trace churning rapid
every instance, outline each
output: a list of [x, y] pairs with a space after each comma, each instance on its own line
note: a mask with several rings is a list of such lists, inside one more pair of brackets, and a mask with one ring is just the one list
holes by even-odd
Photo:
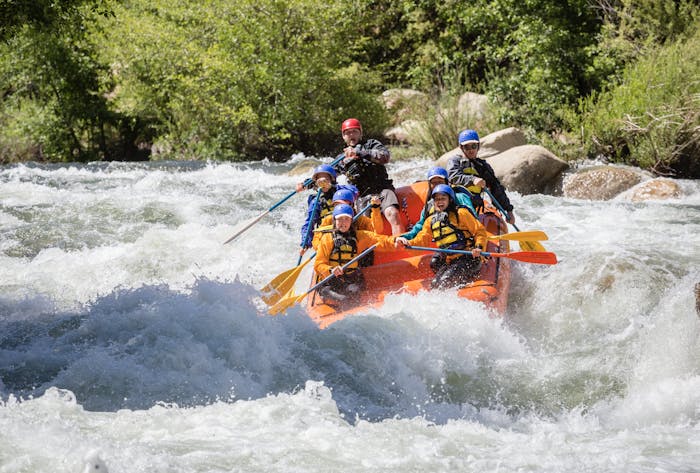
[[[319, 330], [298, 305], [285, 316], [268, 317], [257, 289], [296, 264], [306, 198], [295, 196], [230, 244], [223, 245], [237, 222], [260, 214], [288, 194], [303, 177], [288, 174], [294, 163], [175, 163], [63, 165], [13, 165], [0, 168], [0, 472], [79, 472], [100, 460], [109, 472], [563, 472], [700, 472], [700, 320], [695, 308], [694, 284], [700, 280], [700, 183], [680, 180], [685, 196], [677, 200], [631, 203], [622, 196], [610, 202], [591, 202], [540, 195], [511, 194], [521, 230], [544, 230], [551, 240], [542, 243], [561, 260], [555, 267], [515, 262], [507, 317], [494, 319], [480, 304], [464, 300], [449, 292], [391, 296], [386, 305]], [[422, 178], [430, 162], [417, 160], [390, 164], [388, 172], [398, 186]]]

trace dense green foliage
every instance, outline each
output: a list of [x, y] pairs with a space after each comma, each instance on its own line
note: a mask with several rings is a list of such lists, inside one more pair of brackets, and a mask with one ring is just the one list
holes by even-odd
[[204, 156], [218, 158], [265, 156], [288, 156], [295, 150], [318, 152], [338, 142], [338, 125], [346, 115], [362, 115], [369, 130], [378, 129], [383, 120], [382, 109], [376, 97], [381, 90], [378, 76], [344, 60], [341, 32], [349, 20], [337, 4], [323, 4], [308, 0], [244, 0], [233, 3], [223, 0], [199, 4], [160, 0], [115, 7], [115, 19], [102, 25], [101, 33], [95, 36], [103, 62], [112, 65], [112, 79], [118, 84], [110, 98], [110, 105], [120, 112], [146, 121], [158, 133], [157, 145], [168, 152], [191, 157]]
[[507, 124], [515, 122], [542, 130], [557, 128], [559, 122], [554, 113], [559, 105], [573, 102], [600, 84], [601, 77], [589, 72], [589, 49], [594, 45], [601, 22], [587, 0], [569, 0], [554, 2], [547, 0], [477, 0], [469, 2], [454, 0], [403, 2], [388, 0], [366, 0], [363, 41], [358, 43], [356, 53], [358, 60], [378, 65], [389, 80], [425, 90], [437, 85], [448, 89], [487, 92], [502, 106], [502, 121]]
[[574, 128], [577, 124], [583, 131], [589, 154], [602, 154], [618, 161], [641, 166], [652, 170], [659, 174], [673, 174], [679, 172], [684, 175], [700, 177], [700, 54], [700, 29], [689, 41], [680, 41], [653, 52], [637, 62], [631, 64], [624, 70], [619, 84], [600, 94], [593, 94], [581, 102], [581, 114], [575, 114], [572, 118]]
[[[365, 0], [320, 2], [316, 0], [209, 0], [201, 3], [172, 0], [0, 0], [0, 161], [31, 159], [61, 160], [134, 159], [149, 155], [172, 159], [228, 159], [285, 158], [295, 151], [330, 154], [340, 146], [338, 123], [347, 116], [361, 117], [369, 134], [379, 135], [391, 121], [378, 98], [382, 90], [393, 87], [413, 87], [429, 93], [433, 105], [420, 109], [426, 122], [421, 142], [438, 150], [449, 147], [454, 130], [469, 125], [482, 127], [517, 126], [546, 142], [552, 134], [566, 133], [583, 139], [574, 148], [590, 155], [600, 154], [665, 172], [672, 169], [692, 175], [692, 162], [698, 160], [694, 139], [698, 113], [697, 90], [686, 77], [697, 77], [697, 60], [700, 47], [696, 35], [700, 7], [692, 0], [475, 0], [467, 3], [454, 0]], [[492, 102], [493, 117], [477, 123], [449, 109], [465, 90], [487, 94]]]

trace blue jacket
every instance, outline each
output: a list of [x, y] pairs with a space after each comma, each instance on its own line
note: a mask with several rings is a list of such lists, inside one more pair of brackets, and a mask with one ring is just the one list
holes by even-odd
[[[322, 217], [322, 208], [325, 202], [330, 206], [332, 211], [332, 198], [336, 191], [344, 188], [353, 191], [355, 190], [343, 184], [339, 185], [333, 185], [328, 192], [321, 192], [319, 205], [316, 206], [315, 213], [314, 211], [314, 207], [317, 191], [309, 195], [307, 201], [308, 208], [306, 217], [301, 229], [301, 247], [305, 248], [309, 248], [313, 239], [313, 229], [320, 224]], [[309, 231], [309, 225], [312, 221], [311, 229]]]

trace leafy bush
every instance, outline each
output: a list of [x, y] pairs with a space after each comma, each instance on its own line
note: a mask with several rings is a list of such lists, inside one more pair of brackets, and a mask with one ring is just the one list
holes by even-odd
[[572, 118], [571, 128], [581, 127], [583, 131], [583, 140], [590, 155], [603, 154], [612, 160], [651, 169], [659, 174], [677, 174], [690, 177], [700, 177], [700, 80], [700, 29], [688, 41], [678, 41], [652, 51], [637, 62], [625, 68], [619, 84], [602, 93], [594, 94], [581, 102], [579, 110], [582, 116]]
[[117, 7], [114, 19], [102, 25], [99, 39], [102, 61], [112, 64], [115, 84], [111, 100], [116, 111], [148, 121], [158, 132], [161, 146], [187, 158], [226, 158], [287, 157], [293, 151], [319, 152], [338, 142], [338, 124], [349, 115], [359, 115], [370, 131], [379, 129], [384, 119], [380, 104], [376, 98], [379, 86], [378, 78], [358, 64], [351, 64], [344, 53], [343, 29], [351, 17], [340, 3], [321, 3], [310, 0], [245, 0], [234, 3], [220, 0], [198, 5], [166, 0], [156, 0]]

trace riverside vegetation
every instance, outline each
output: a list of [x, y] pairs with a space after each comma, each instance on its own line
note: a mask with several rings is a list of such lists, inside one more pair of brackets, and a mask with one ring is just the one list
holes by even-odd
[[[543, 144], [566, 158], [602, 156], [613, 161], [637, 165], [663, 175], [700, 178], [700, 6], [693, 0], [475, 0], [468, 3], [454, 0], [405, 1], [401, 0], [212, 0], [204, 3], [173, 0], [4, 0], [0, 1], [0, 161], [81, 161], [121, 159], [285, 159], [292, 153], [331, 154], [340, 146], [337, 124], [349, 115], [361, 117], [368, 133], [379, 136], [393, 121], [378, 98], [386, 88], [413, 88], [426, 92], [433, 103], [420, 109], [430, 129], [421, 140], [424, 148], [452, 147], [456, 129], [477, 124], [483, 133], [514, 125], [526, 131], [532, 141]], [[475, 124], [437, 113], [466, 90], [488, 95], [492, 106], [490, 115]]]

